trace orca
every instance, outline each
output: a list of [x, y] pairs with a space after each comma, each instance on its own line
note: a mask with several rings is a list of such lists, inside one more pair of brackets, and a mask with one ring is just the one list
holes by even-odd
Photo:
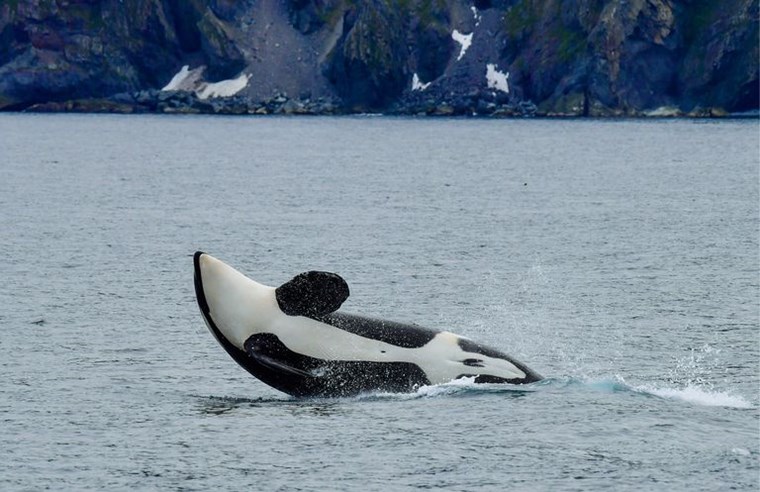
[[472, 377], [476, 383], [530, 383], [543, 379], [538, 373], [503, 353], [447, 331], [438, 331], [419, 326], [341, 312], [339, 308], [349, 295], [348, 285], [338, 274], [315, 271], [305, 272], [276, 288], [258, 283], [211, 255], [199, 251], [194, 254], [194, 282], [198, 305], [207, 326], [215, 338], [235, 361], [252, 375], [273, 388], [296, 397], [345, 397], [370, 392], [412, 393], [424, 385], [439, 384], [465, 377]]

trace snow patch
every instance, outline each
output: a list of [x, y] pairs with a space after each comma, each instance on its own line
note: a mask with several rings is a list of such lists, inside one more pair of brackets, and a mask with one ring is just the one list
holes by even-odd
[[417, 73], [413, 73], [412, 86], [412, 90], [415, 91], [419, 90], [423, 91], [429, 87], [431, 83], [432, 82], [422, 83], [420, 80]]
[[179, 72], [175, 74], [168, 84], [164, 86], [161, 90], [166, 91], [176, 90], [180, 85], [187, 77], [190, 72], [189, 69], [189, 65], [184, 65]]
[[676, 107], [668, 106], [662, 106], [650, 111], [645, 112], [645, 116], [656, 117], [676, 117], [682, 114], [680, 110]]
[[235, 95], [248, 85], [251, 75], [241, 73], [237, 78], [210, 83], [203, 80], [203, 74], [205, 70], [206, 66], [200, 66], [194, 69], [190, 69], [189, 65], [184, 65], [161, 90], [164, 91], [183, 91], [194, 92], [201, 99], [205, 99], [217, 97], [229, 97]]
[[184, 65], [177, 74], [175, 74], [168, 84], [161, 89], [163, 91], [169, 91], [180, 90], [193, 91], [200, 82], [205, 67], [201, 66], [195, 69], [190, 70], [189, 65]]
[[481, 15], [480, 15], [478, 10], [475, 6], [471, 6], [470, 8], [473, 14], [473, 17], [475, 21], [475, 26], [478, 27], [480, 23], [481, 19]]
[[465, 34], [461, 33], [455, 29], [452, 33], [452, 39], [460, 44], [460, 52], [457, 59], [458, 61], [462, 59], [472, 42], [473, 33]]
[[229, 97], [235, 95], [247, 86], [251, 75], [241, 73], [237, 78], [233, 79], [225, 80], [213, 83], [208, 83], [196, 93], [200, 99], [206, 99], [210, 97]]
[[508, 72], [504, 73], [497, 70], [495, 64], [486, 64], [486, 70], [487, 88], [494, 89], [507, 93], [509, 93], [509, 89], [508, 80], [509, 74]]

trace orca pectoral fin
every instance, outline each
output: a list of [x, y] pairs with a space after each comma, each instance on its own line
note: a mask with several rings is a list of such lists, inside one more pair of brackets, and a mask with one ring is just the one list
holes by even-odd
[[253, 344], [246, 344], [246, 351], [250, 357], [260, 364], [274, 371], [284, 373], [292, 376], [303, 377], [313, 377], [313, 375], [308, 372], [290, 365], [267, 354], [260, 350]]

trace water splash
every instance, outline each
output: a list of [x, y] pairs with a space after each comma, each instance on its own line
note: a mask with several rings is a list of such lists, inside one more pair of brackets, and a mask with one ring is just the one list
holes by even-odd
[[[564, 384], [570, 386], [574, 385], [581, 386], [598, 391], [614, 393], [619, 392], [635, 393], [672, 400], [677, 400], [703, 406], [711, 406], [744, 409], [755, 408], [750, 402], [741, 396], [726, 391], [718, 390], [709, 385], [688, 384], [682, 387], [672, 387], [650, 384], [635, 385], [626, 383], [622, 377], [618, 376], [614, 378], [585, 380], [569, 378]], [[553, 384], [562, 384], [559, 379]]]
[[436, 385], [429, 385], [420, 387], [415, 394], [417, 397], [434, 397], [454, 395], [463, 395], [473, 393], [481, 394], [488, 393], [507, 393], [513, 395], [521, 395], [536, 391], [534, 385], [489, 384], [475, 383], [475, 376], [471, 377], [465, 377], [445, 383]]
[[721, 350], [706, 343], [700, 347], [689, 349], [688, 355], [676, 359], [674, 365], [670, 370], [668, 376], [669, 381], [675, 384], [704, 386], [706, 385], [712, 387], [712, 382], [718, 377], [720, 377], [721, 367], [725, 372], [725, 364], [721, 362], [720, 358]]
[[474, 382], [474, 378], [463, 378], [443, 384], [423, 386], [413, 393], [367, 393], [354, 398], [361, 400], [376, 400], [380, 399], [407, 400], [426, 398], [455, 397], [469, 397], [487, 394], [494, 394], [510, 396], [526, 396], [532, 394], [545, 392], [590, 391], [605, 393], [619, 393], [638, 394], [670, 400], [675, 400], [703, 406], [749, 409], [755, 407], [743, 397], [729, 392], [696, 385], [681, 387], [658, 386], [649, 384], [637, 385], [628, 384], [620, 376], [610, 378], [592, 379], [582, 379], [570, 377], [545, 379], [539, 382], [525, 385], [495, 384], [479, 384]]
[[366, 393], [353, 397], [358, 400], [378, 400], [382, 399], [397, 400], [411, 400], [425, 398], [452, 397], [460, 396], [464, 397], [487, 394], [505, 394], [509, 396], [521, 396], [527, 393], [538, 391], [537, 386], [542, 384], [542, 382], [525, 385], [520, 385], [488, 383], [475, 383], [475, 376], [465, 377], [445, 383], [433, 385], [423, 385], [414, 392], [408, 393], [394, 393], [374, 392]]

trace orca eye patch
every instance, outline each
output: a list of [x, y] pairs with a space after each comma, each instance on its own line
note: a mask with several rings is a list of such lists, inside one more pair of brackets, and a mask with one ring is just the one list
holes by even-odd
[[481, 359], [469, 358], [471, 359], [466, 359], [462, 361], [461, 361], [464, 365], [472, 367], [484, 367], [483, 362]]

